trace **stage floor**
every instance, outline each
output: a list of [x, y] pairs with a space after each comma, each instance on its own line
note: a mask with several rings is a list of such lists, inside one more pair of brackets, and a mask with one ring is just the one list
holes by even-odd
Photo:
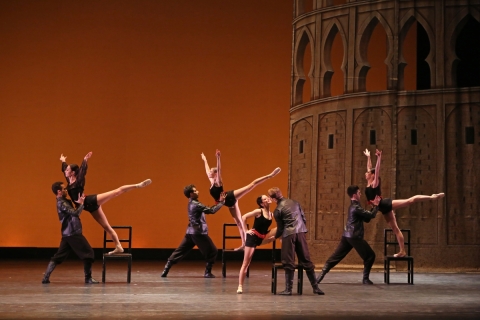
[[[80, 260], [72, 260], [58, 266], [52, 274], [48, 286], [40, 283], [48, 261], [26, 260], [0, 261], [0, 319], [230, 319], [351, 319], [480, 319], [480, 273], [415, 273], [415, 285], [406, 284], [406, 273], [392, 273], [391, 281], [403, 284], [383, 284], [383, 272], [372, 272], [371, 279], [375, 285], [361, 285], [361, 272], [342, 272], [331, 270], [319, 287], [325, 292], [324, 296], [313, 295], [308, 279], [305, 275], [303, 295], [296, 295], [296, 279], [294, 285], [294, 295], [288, 297], [270, 294], [271, 268], [268, 262], [253, 262], [249, 277], [245, 282], [243, 294], [236, 294], [240, 261], [229, 262], [226, 279], [221, 277], [221, 262], [215, 264], [213, 271], [217, 279], [203, 279], [204, 264], [197, 261], [184, 261], [174, 266], [166, 279], [160, 277], [165, 261], [134, 261], [132, 269], [132, 283], [126, 284], [126, 263], [109, 261], [106, 284], [89, 285], [83, 284], [83, 266]], [[101, 282], [101, 260], [94, 263], [93, 276]], [[284, 290], [284, 279], [283, 270], [279, 270], [278, 292]]]

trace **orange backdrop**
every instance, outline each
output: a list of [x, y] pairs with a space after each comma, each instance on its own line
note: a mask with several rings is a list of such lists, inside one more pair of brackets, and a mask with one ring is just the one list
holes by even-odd
[[[56, 212], [55, 198], [49, 187], [54, 181], [63, 180], [59, 158], [61, 153], [68, 156], [67, 162], [80, 163], [86, 153], [93, 150], [87, 175], [86, 194], [101, 193], [128, 183], [136, 183], [150, 177], [154, 183], [147, 188], [135, 190], [111, 201], [103, 206], [110, 223], [134, 226], [134, 247], [175, 248], [179, 243], [187, 227], [187, 201], [182, 192], [185, 185], [194, 183], [200, 191], [200, 200], [212, 206], [213, 202], [208, 192], [209, 184], [200, 155], [203, 151], [213, 167], [215, 148], [222, 150], [224, 184], [227, 189], [239, 188], [279, 166], [284, 169], [280, 175], [258, 187], [239, 201], [243, 214], [256, 208], [255, 198], [273, 185], [287, 190], [288, 159], [292, 1], [262, 0], [226, 1], [222, 0], [128, 1], [0, 1], [0, 209], [2, 220], [0, 227], [0, 246], [19, 247], [57, 247], [60, 239], [60, 226]], [[222, 224], [234, 222], [226, 208], [207, 218], [213, 240], [220, 248]], [[101, 247], [103, 230], [86, 211], [82, 214], [84, 233], [94, 247]]]
[[[239, 188], [279, 166], [284, 169], [280, 175], [258, 187], [239, 201], [243, 214], [256, 208], [255, 198], [274, 185], [287, 192], [288, 168], [292, 1], [264, 0], [227, 1], [223, 0], [49, 1], [0, 1], [0, 215], [0, 246], [19, 247], [56, 247], [60, 241], [60, 227], [50, 186], [55, 181], [63, 181], [59, 158], [61, 153], [67, 156], [67, 162], [80, 164], [85, 154], [92, 150], [86, 186], [86, 194], [106, 192], [124, 184], [136, 183], [150, 177], [154, 183], [146, 189], [135, 190], [105, 204], [103, 208], [112, 225], [132, 225], [134, 229], [134, 248], [175, 248], [180, 241], [187, 226], [187, 200], [182, 193], [184, 185], [194, 183], [200, 191], [200, 200], [209, 205], [214, 204], [208, 192], [209, 184], [200, 155], [203, 151], [213, 167], [215, 148], [222, 150], [223, 177], [226, 189]], [[368, 52], [372, 67], [367, 77], [367, 91], [386, 90], [385, 32], [377, 25]], [[226, 207], [207, 219], [214, 242], [221, 247], [222, 223], [233, 223]], [[84, 233], [94, 247], [101, 247], [103, 230], [85, 211], [82, 216]], [[403, 52], [409, 64], [406, 70], [406, 89], [414, 90], [415, 46], [410, 46], [409, 52]], [[332, 94], [343, 93], [343, 80], [338, 75], [333, 83]], [[334, 57], [341, 57], [343, 49], [337, 40]], [[338, 72], [341, 61], [336, 59], [333, 64]], [[408, 42], [415, 42], [415, 34], [411, 31]]]

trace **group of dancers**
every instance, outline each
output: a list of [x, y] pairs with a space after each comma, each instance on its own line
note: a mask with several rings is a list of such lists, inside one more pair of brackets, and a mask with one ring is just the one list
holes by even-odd
[[[276, 187], [268, 189], [268, 193], [260, 196], [255, 200], [259, 208], [242, 215], [237, 201], [257, 186], [280, 173], [281, 169], [277, 167], [269, 174], [256, 179], [246, 186], [236, 189], [225, 191], [221, 174], [221, 152], [216, 150], [217, 167], [210, 168], [204, 154], [201, 155], [210, 184], [210, 194], [217, 203], [213, 206], [206, 206], [199, 201], [199, 190], [192, 184], [184, 187], [184, 194], [188, 199], [188, 215], [189, 223], [184, 238], [168, 259], [161, 276], [166, 278], [173, 265], [180, 262], [196, 245], [204, 256], [206, 261], [204, 278], [214, 278], [212, 268], [217, 256], [218, 250], [209, 236], [205, 214], [214, 214], [224, 206], [228, 208], [238, 228], [242, 243], [236, 250], [244, 250], [244, 258], [239, 274], [238, 294], [243, 293], [244, 280], [256, 247], [282, 238], [281, 259], [285, 272], [285, 289], [279, 295], [291, 295], [295, 268], [295, 254], [299, 265], [302, 265], [312, 286], [314, 294], [323, 295], [324, 293], [318, 286], [328, 272], [336, 265], [354, 248], [364, 261], [363, 284], [372, 284], [369, 275], [375, 259], [375, 253], [364, 238], [364, 222], [369, 222], [380, 211], [395, 234], [399, 243], [400, 251], [394, 255], [401, 258], [406, 255], [403, 236], [397, 224], [394, 210], [406, 207], [416, 202], [436, 200], [444, 197], [444, 193], [425, 195], [416, 195], [407, 199], [395, 200], [381, 197], [381, 185], [380, 172], [382, 152], [376, 149], [376, 165], [373, 169], [369, 149], [363, 151], [367, 159], [366, 186], [365, 193], [370, 210], [364, 209], [360, 204], [361, 192], [358, 186], [354, 185], [347, 187], [347, 193], [351, 200], [347, 220], [341, 240], [335, 251], [327, 260], [318, 278], [315, 274], [315, 267], [311, 260], [305, 235], [307, 231], [305, 214], [297, 201], [283, 197], [281, 190]], [[97, 195], [83, 196], [88, 159], [92, 156], [91, 151], [85, 157], [80, 167], [74, 164], [66, 165], [66, 158], [61, 154], [62, 169], [67, 180], [67, 187], [61, 182], [54, 183], [51, 188], [57, 198], [57, 209], [62, 226], [62, 240], [58, 251], [51, 259], [41, 283], [49, 283], [49, 277], [55, 266], [65, 260], [69, 252], [73, 251], [84, 261], [85, 283], [98, 283], [91, 276], [91, 264], [93, 260], [93, 250], [83, 236], [79, 216], [82, 210], [89, 211], [97, 222], [105, 229], [117, 246], [109, 255], [124, 252], [115, 232], [108, 223], [101, 205], [113, 198], [130, 190], [147, 186], [151, 183], [150, 178], [138, 184], [126, 185], [114, 190]], [[252, 230], [247, 230], [246, 221], [250, 218], [255, 218]], [[273, 201], [277, 206], [272, 214], [269, 206]], [[278, 227], [269, 230], [274, 218]], [[73, 202], [66, 199], [67, 192]]]

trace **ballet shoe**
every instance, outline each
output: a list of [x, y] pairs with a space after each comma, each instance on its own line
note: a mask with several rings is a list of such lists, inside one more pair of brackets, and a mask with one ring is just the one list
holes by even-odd
[[245, 249], [245, 245], [243, 245], [239, 247], [234, 249], [234, 251], [243, 251]]
[[242, 286], [243, 285], [239, 285], [237, 290], [237, 294], [242, 294], [243, 293]]
[[270, 175], [270, 179], [271, 178], [275, 176], [279, 173], [281, 172], [281, 168], [279, 167], [278, 167], [275, 169], [274, 170]]
[[443, 193], [439, 193], [437, 194], [433, 194], [432, 197], [434, 199], [440, 199], [444, 197], [446, 195]]
[[394, 257], [399, 258], [404, 257], [406, 256], [406, 252], [404, 251], [402, 252], [400, 252], [396, 254], [394, 254]]
[[147, 186], [151, 184], [152, 182], [152, 180], [151, 179], [147, 179], [142, 182], [137, 184], [136, 187], [138, 188], [142, 188]]
[[108, 255], [117, 254], [123, 253], [124, 251], [124, 249], [120, 246], [116, 246], [116, 248], [112, 251], [108, 252]]

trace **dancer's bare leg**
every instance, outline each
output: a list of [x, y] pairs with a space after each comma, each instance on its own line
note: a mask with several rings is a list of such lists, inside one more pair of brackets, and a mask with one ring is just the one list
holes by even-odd
[[239, 277], [239, 285], [237, 291], [238, 294], [241, 294], [243, 291], [243, 285], [249, 265], [250, 265], [255, 248], [251, 247], [245, 247], [244, 258], [242, 266], [240, 270]]
[[229, 210], [239, 230], [242, 243], [242, 245], [234, 250], [243, 250], [245, 246], [246, 234], [246, 226], [242, 218], [241, 212], [239, 208], [238, 201], [237, 201], [233, 207], [229, 207]]
[[116, 253], [121, 253], [124, 251], [122, 247], [117, 234], [110, 225], [105, 215], [101, 206], [97, 209], [97, 210], [91, 213], [93, 217], [104, 229], [110, 236], [113, 241], [115, 244], [115, 248], [113, 251], [109, 252], [109, 254]]
[[392, 200], [392, 210], [395, 210], [401, 208], [407, 207], [413, 204], [413, 203], [425, 201], [436, 200], [443, 198], [445, 195], [444, 193], [441, 193], [437, 194], [432, 194], [431, 196], [423, 195], [416, 195], [410, 198], [406, 199], [398, 199]]
[[150, 184], [152, 180], [148, 179], [142, 182], [137, 184], [127, 185], [122, 186], [114, 190], [110, 191], [100, 194], [97, 195], [97, 202], [100, 206], [104, 204], [110, 200], [122, 194], [137, 188], [141, 188], [146, 186]]
[[276, 233], [277, 229], [278, 228], [274, 228], [270, 230], [263, 240], [261, 244], [262, 245], [268, 244], [274, 241], [275, 239], [274, 237]]
[[394, 254], [394, 257], [402, 257], [406, 255], [404, 241], [404, 237], [397, 224], [397, 223], [394, 212], [393, 210], [388, 213], [383, 215], [386, 221], [396, 236], [398, 244], [399, 244], [400, 250], [398, 253]]
[[234, 193], [235, 198], [238, 200], [258, 185], [267, 180], [273, 177], [278, 174], [281, 170], [280, 168], [277, 168], [270, 174], [256, 179], [246, 186], [240, 188], [233, 191]]

